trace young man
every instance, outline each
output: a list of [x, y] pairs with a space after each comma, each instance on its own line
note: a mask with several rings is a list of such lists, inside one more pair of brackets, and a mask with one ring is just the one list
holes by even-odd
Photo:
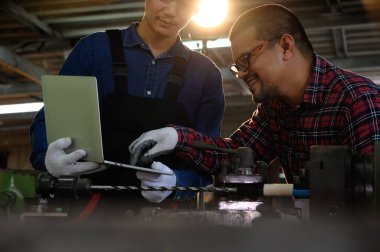
[[367, 78], [337, 67], [315, 53], [298, 18], [288, 8], [275, 4], [268, 4], [250, 10], [240, 16], [231, 28], [230, 38], [234, 63], [231, 68], [239, 78], [243, 80], [250, 89], [253, 99], [258, 105], [251, 118], [243, 123], [229, 138], [211, 138], [192, 129], [183, 127], [173, 126], [145, 133], [131, 144], [132, 163], [136, 162], [139, 157], [146, 140], [155, 140], [157, 144], [144, 153], [145, 158], [152, 158], [160, 154], [174, 150], [178, 156], [193, 163], [206, 172], [215, 173], [219, 169], [220, 159], [232, 159], [231, 155], [196, 149], [191, 147], [193, 140], [200, 140], [208, 144], [233, 149], [243, 146], [252, 148], [256, 160], [271, 161], [278, 157], [290, 184], [295, 176], [299, 175], [310, 155], [310, 146], [315, 145], [347, 145], [356, 153], [373, 153], [374, 143], [380, 140], [380, 87]]
[[[60, 71], [60, 75], [96, 76], [98, 83], [103, 139], [106, 159], [125, 163], [129, 162], [128, 145], [143, 132], [172, 123], [192, 127], [211, 137], [220, 136], [220, 126], [225, 104], [220, 71], [208, 58], [185, 47], [180, 40], [179, 33], [188, 23], [197, 10], [198, 1], [186, 0], [146, 0], [143, 19], [118, 32], [113, 31], [96, 33], [81, 39], [71, 52]], [[77, 161], [86, 155], [85, 150], [79, 150], [66, 154], [64, 150], [71, 144], [70, 136], [56, 141], [48, 145], [46, 138], [44, 113], [43, 108], [37, 115], [31, 127], [31, 140], [33, 149], [30, 160], [34, 168], [48, 171], [54, 176], [90, 173], [94, 184], [121, 185], [140, 185], [140, 180], [136, 179], [135, 172], [116, 168], [112, 168], [101, 171], [104, 167], [96, 163]], [[169, 156], [168, 161], [176, 176], [158, 176], [148, 175], [141, 181], [157, 185], [163, 181], [184, 186], [195, 185], [193, 186], [210, 184], [210, 177], [190, 169], [183, 169], [180, 164], [173, 162], [173, 158]], [[159, 202], [171, 192], [151, 192], [143, 195], [150, 201]], [[171, 170], [167, 165], [156, 161], [152, 166], [154, 169]]]

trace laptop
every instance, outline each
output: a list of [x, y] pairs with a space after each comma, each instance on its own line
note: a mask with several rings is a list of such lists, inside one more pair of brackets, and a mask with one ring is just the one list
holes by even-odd
[[72, 143], [65, 151], [68, 153], [78, 149], [83, 149], [87, 152], [87, 156], [83, 160], [106, 164], [128, 169], [133, 169], [145, 172], [158, 174], [173, 175], [173, 173], [154, 170], [154, 169], [115, 162], [111, 160], [104, 160], [102, 140], [101, 125], [96, 78], [91, 76], [72, 76], [50, 75], [42, 75], [42, 89], [45, 113], [47, 140], [49, 144], [57, 139], [67, 137], [71, 137]]

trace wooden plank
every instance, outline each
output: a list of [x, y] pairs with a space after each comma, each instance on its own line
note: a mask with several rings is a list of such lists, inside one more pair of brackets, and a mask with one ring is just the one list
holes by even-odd
[[0, 69], [6, 72], [17, 74], [37, 84], [41, 84], [40, 80], [37, 78], [29, 74], [14, 66], [1, 59], [0, 60]]
[[9, 0], [2, 0], [0, 3], [5, 10], [12, 15], [17, 19], [26, 25], [35, 30], [40, 31], [50, 36], [57, 37], [61, 37], [60, 33], [51, 28], [50, 26], [40, 20], [34, 15], [28, 12], [22, 7], [14, 3], [13, 1]]
[[4, 94], [0, 94], [0, 100], [13, 100], [18, 99], [31, 98], [34, 100], [42, 100], [42, 93], [40, 92], [29, 92], [25, 93], [16, 93]]

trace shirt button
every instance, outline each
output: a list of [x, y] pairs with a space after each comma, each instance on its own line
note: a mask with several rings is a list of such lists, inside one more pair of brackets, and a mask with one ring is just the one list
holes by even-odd
[[155, 64], [155, 60], [151, 60], [153, 61], [150, 63]]
[[149, 95], [151, 95], [151, 91], [149, 91], [145, 92]]

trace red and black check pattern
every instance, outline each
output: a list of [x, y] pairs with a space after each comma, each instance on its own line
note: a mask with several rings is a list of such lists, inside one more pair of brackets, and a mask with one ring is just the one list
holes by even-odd
[[178, 155], [185, 160], [189, 160], [206, 171], [212, 173], [216, 172], [222, 159], [232, 159], [231, 155], [219, 154], [214, 151], [200, 151], [190, 147], [193, 140], [200, 140], [208, 144], [235, 149], [241, 146], [252, 148], [256, 159], [268, 162], [279, 156], [282, 165], [289, 179], [298, 174], [309, 158], [311, 145], [349, 145], [354, 153], [373, 153], [375, 142], [380, 140], [380, 87], [367, 78], [337, 67], [316, 54], [313, 70], [308, 87], [305, 91], [302, 102], [296, 108], [291, 110], [277, 99], [273, 99], [258, 105], [251, 118], [243, 123], [229, 138], [220, 139], [211, 139], [189, 128], [175, 127], [179, 135], [179, 139], [176, 149]]

